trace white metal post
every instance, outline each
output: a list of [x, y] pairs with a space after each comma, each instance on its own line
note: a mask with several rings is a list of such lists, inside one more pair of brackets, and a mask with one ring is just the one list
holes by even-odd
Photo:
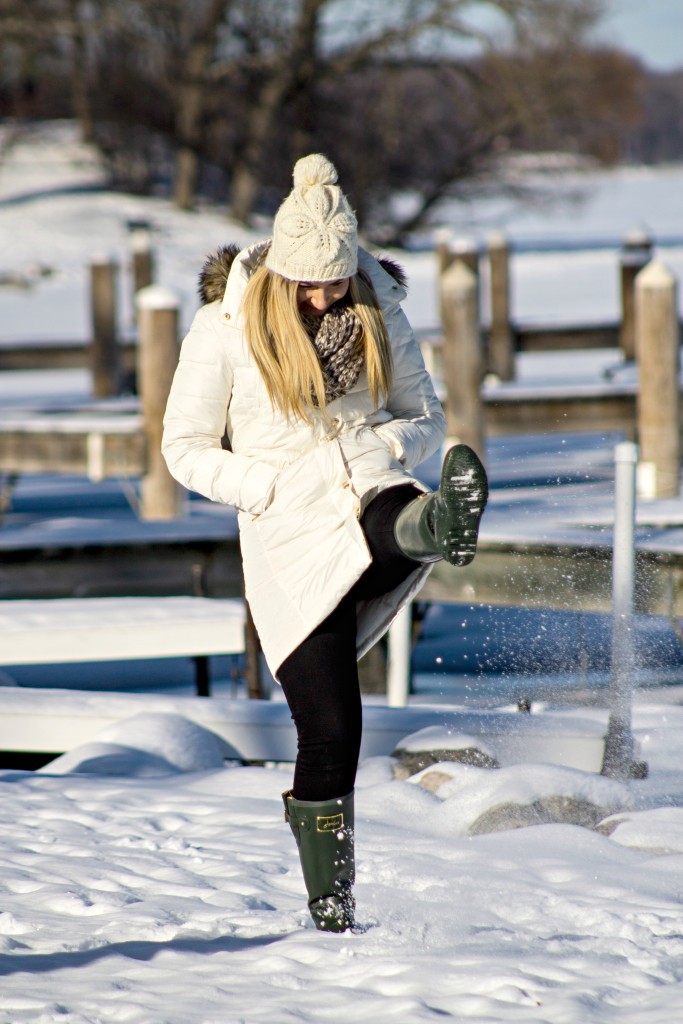
[[392, 707], [403, 707], [407, 705], [410, 682], [410, 669], [412, 642], [412, 625], [411, 604], [407, 604], [399, 612], [392, 623], [388, 632], [387, 671], [387, 704]]
[[613, 605], [609, 724], [605, 742], [603, 774], [618, 778], [626, 778], [646, 774], [646, 766], [633, 761], [634, 747], [631, 726], [632, 697], [634, 681], [634, 653], [633, 620], [635, 584], [635, 534], [637, 446], [631, 442], [622, 442], [615, 447], [615, 507], [612, 579], [612, 597]]

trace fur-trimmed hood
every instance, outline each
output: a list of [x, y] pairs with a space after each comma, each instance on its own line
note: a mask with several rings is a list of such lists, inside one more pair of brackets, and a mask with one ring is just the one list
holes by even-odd
[[[241, 251], [240, 246], [231, 244], [220, 248], [214, 253], [208, 256], [200, 273], [198, 286], [199, 294], [202, 304], [206, 304], [223, 298], [229, 274], [235, 259]], [[407, 288], [407, 276], [403, 267], [395, 261], [382, 256], [378, 261], [381, 267], [403, 288]]]

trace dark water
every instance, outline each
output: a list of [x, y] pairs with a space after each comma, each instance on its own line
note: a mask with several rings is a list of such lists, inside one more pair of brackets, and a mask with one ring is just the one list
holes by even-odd
[[[611, 654], [611, 616], [603, 614], [493, 607], [433, 605], [428, 611], [412, 661], [415, 692], [429, 697], [475, 704], [492, 704], [529, 699], [558, 700], [573, 694], [593, 692], [599, 699], [609, 685]], [[637, 687], [683, 685], [683, 646], [671, 624], [664, 617], [636, 616], [634, 620], [634, 681]]]
[[[611, 619], [606, 615], [507, 608], [433, 604], [417, 606], [424, 617], [412, 661], [416, 696], [422, 694], [447, 700], [498, 703], [525, 697], [558, 698], [569, 691], [605, 687], [610, 671]], [[194, 689], [194, 664], [188, 657], [140, 661], [4, 668], [4, 683], [28, 687], [46, 687], [135, 692], [193, 693]], [[636, 682], [640, 685], [683, 683], [683, 646], [666, 618], [639, 616], [634, 623]], [[213, 691], [218, 694], [244, 693], [242, 657], [217, 656], [209, 659]]]

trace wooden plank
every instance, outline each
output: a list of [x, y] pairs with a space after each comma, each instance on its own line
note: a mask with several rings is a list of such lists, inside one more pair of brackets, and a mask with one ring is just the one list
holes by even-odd
[[[568, 350], [586, 350], [600, 348], [617, 348], [619, 344], [619, 325], [614, 323], [605, 324], [565, 326], [557, 325], [512, 325], [514, 344], [517, 351], [530, 352], [544, 352]], [[70, 340], [47, 342], [29, 340], [25, 342], [6, 342], [0, 345], [0, 370], [40, 370], [78, 368], [88, 368], [90, 364], [90, 340]], [[122, 363], [125, 371], [130, 372], [136, 368], [137, 339], [130, 339], [120, 342]], [[422, 341], [428, 339], [432, 345], [440, 345], [440, 328], [418, 333]], [[485, 328], [483, 332], [485, 339], [488, 333]]]
[[490, 547], [481, 543], [475, 560], [468, 567], [456, 568], [445, 562], [436, 563], [420, 595], [420, 599], [452, 603], [572, 609], [591, 611], [608, 611], [611, 603], [611, 557], [609, 551], [543, 550], [514, 550]]
[[[612, 554], [609, 548], [584, 548], [549, 544], [531, 547], [481, 543], [475, 561], [463, 568], [455, 568], [444, 562], [436, 563], [420, 595], [420, 600], [454, 603], [612, 613]], [[683, 618], [683, 555], [638, 551], [636, 557], [636, 582], [635, 609], [637, 613]]]
[[582, 350], [619, 347], [619, 326], [615, 324], [598, 324], [589, 326], [572, 326], [538, 325], [534, 326], [512, 325], [516, 351], [529, 352], [545, 352], [569, 350]]
[[[61, 342], [42, 342], [32, 341], [0, 344], [0, 371], [50, 370], [61, 369], [82, 369], [90, 367], [90, 342], [86, 340], [66, 340]], [[120, 353], [122, 365], [125, 372], [130, 373], [135, 369], [137, 345], [135, 341], [120, 342]]]
[[46, 473], [86, 475], [96, 480], [112, 477], [137, 477], [145, 471], [147, 460], [145, 440], [141, 432], [123, 433], [94, 430], [75, 433], [62, 432], [57, 429], [37, 432], [6, 426], [0, 429], [0, 471], [16, 473]]
[[150, 533], [146, 541], [125, 540], [111, 541], [105, 546], [100, 542], [61, 542], [53, 532], [41, 547], [2, 549], [0, 560], [0, 599], [156, 595], [200, 595], [212, 597], [243, 597], [243, 581], [237, 536], [223, 540], [188, 540], [165, 541]]
[[487, 395], [484, 399], [487, 436], [498, 436], [512, 434], [567, 432], [589, 432], [600, 433], [616, 431], [623, 432], [628, 439], [634, 440], [636, 429], [636, 402], [634, 394], [611, 394], [558, 397], [531, 396], [517, 397], [512, 394], [504, 396]]
[[[110, 542], [106, 548], [99, 543], [62, 543], [54, 536], [40, 548], [3, 550], [0, 559], [0, 599], [201, 594], [212, 597], [241, 597], [243, 584], [238, 538], [206, 540], [160, 540]], [[465, 568], [454, 568], [443, 562], [436, 563], [418, 599], [450, 603], [479, 604], [599, 612], [611, 612], [611, 550], [607, 547], [589, 548], [548, 543], [533, 546], [483, 540], [474, 561]], [[639, 551], [637, 557], [636, 606], [639, 613], [683, 617], [683, 554]]]

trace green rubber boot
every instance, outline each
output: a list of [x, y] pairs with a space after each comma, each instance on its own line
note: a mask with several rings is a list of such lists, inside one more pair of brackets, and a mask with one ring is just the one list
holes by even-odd
[[395, 539], [405, 555], [418, 562], [432, 562], [443, 558], [455, 567], [469, 564], [475, 556], [480, 521], [488, 499], [488, 484], [485, 469], [474, 451], [462, 444], [450, 448], [445, 457], [438, 491], [425, 494], [413, 500], [399, 513], [394, 528]]
[[317, 929], [341, 933], [354, 926], [355, 903], [352, 892], [355, 875], [354, 846], [354, 792], [344, 797], [325, 801], [303, 801], [295, 799], [290, 791], [283, 794], [286, 820], [289, 824], [297, 843], [308, 897], [309, 909]]

